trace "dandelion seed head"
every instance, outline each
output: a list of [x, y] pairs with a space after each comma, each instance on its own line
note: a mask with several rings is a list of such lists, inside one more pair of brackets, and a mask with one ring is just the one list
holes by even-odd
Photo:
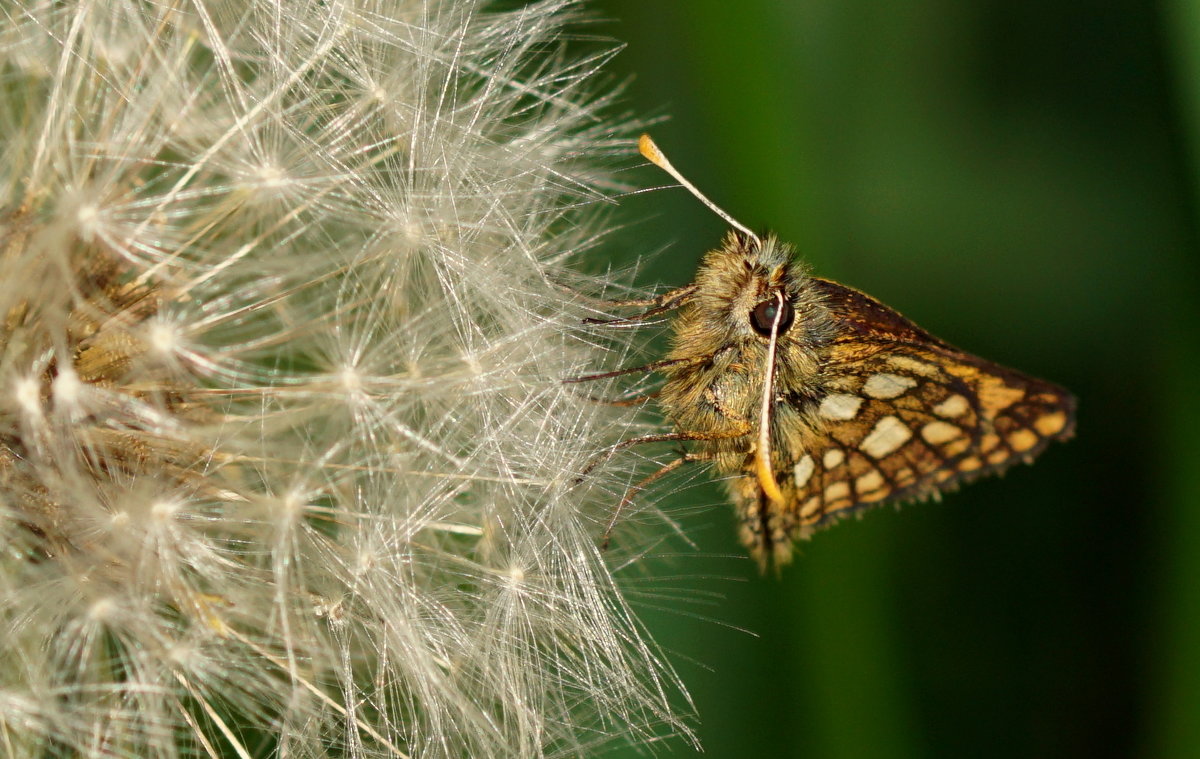
[[95, 240], [99, 227], [100, 219], [100, 208], [94, 203], [84, 203], [77, 208], [75, 214], [75, 221], [81, 242], [89, 243]]
[[427, 234], [425, 225], [411, 218], [406, 218], [397, 222], [396, 227], [400, 237], [410, 248], [417, 248], [428, 244], [432, 242], [432, 238]]
[[63, 366], [53, 380], [52, 390], [55, 406], [62, 409], [74, 409], [78, 407], [81, 401], [81, 396], [83, 385], [73, 367], [69, 366]]
[[609, 742], [688, 732], [679, 712], [681, 686], [631, 613], [596, 541], [621, 483], [582, 488], [572, 480], [599, 448], [631, 433], [637, 422], [581, 398], [560, 382], [629, 349], [627, 343], [585, 331], [572, 287], [595, 293], [601, 287], [566, 266], [598, 236], [586, 206], [617, 186], [609, 170], [622, 127], [602, 116], [613, 88], [594, 76], [611, 50], [572, 50], [567, 30], [577, 3], [543, 0], [507, 11], [476, 0], [289, 0], [68, 3], [35, 0], [15, 6], [0, 29], [0, 265], [0, 622], [0, 721], [22, 753], [174, 759], [226, 748], [237, 756], [270, 751], [241, 744], [243, 733], [280, 736], [271, 750], [291, 756], [586, 756]]
[[94, 623], [102, 624], [115, 618], [119, 611], [120, 606], [118, 602], [112, 598], [106, 597], [102, 597], [97, 599], [91, 603], [86, 612], [87, 619]]
[[13, 384], [13, 397], [16, 403], [25, 413], [34, 418], [40, 418], [43, 412], [40, 394], [40, 383], [34, 377], [20, 377]]
[[289, 180], [284, 170], [276, 165], [267, 164], [257, 167], [255, 174], [258, 186], [269, 189], [279, 188], [287, 185]]
[[166, 361], [172, 359], [180, 352], [182, 341], [182, 333], [178, 326], [162, 320], [156, 320], [147, 325], [145, 332], [146, 338], [146, 344], [150, 351], [161, 360]]
[[155, 522], [160, 524], [173, 521], [180, 510], [180, 504], [176, 501], [169, 499], [157, 499], [151, 503], [149, 510], [149, 514]]
[[292, 525], [304, 516], [307, 507], [307, 503], [303, 493], [293, 491], [287, 493], [280, 499], [278, 513], [281, 523], [285, 525]]
[[182, 669], [193, 669], [202, 663], [203, 653], [191, 642], [179, 643], [170, 646], [167, 652], [166, 659], [171, 663]]
[[525, 569], [518, 565], [513, 565], [508, 568], [507, 574], [510, 586], [514, 588], [519, 588], [525, 582], [526, 574]]
[[364, 389], [362, 376], [356, 368], [352, 366], [344, 366], [338, 373], [338, 379], [342, 389], [350, 396], [356, 399], [360, 397]]
[[377, 565], [377, 557], [371, 550], [363, 550], [358, 553], [354, 565], [354, 571], [357, 576], [362, 577], [366, 575], [374, 569]]

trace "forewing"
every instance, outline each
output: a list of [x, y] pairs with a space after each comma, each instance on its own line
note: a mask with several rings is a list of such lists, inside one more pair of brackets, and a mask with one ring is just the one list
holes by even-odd
[[981, 475], [999, 472], [1018, 461], [1031, 461], [1052, 440], [1064, 440], [1074, 432], [1074, 399], [1066, 390], [961, 351], [933, 337], [891, 309], [860, 292], [823, 280], [814, 280], [833, 314], [837, 328], [825, 367], [827, 393], [816, 401], [814, 430], [793, 472], [797, 529], [803, 535], [856, 509], [888, 502], [926, 497]]

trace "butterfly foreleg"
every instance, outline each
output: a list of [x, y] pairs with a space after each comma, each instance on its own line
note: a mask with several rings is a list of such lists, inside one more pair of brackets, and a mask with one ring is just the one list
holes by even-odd
[[640, 366], [589, 375], [584, 375], [576, 377], [569, 377], [560, 381], [564, 384], [574, 384], [611, 378], [630, 374], [641, 373], [647, 374], [665, 368], [697, 363], [703, 360], [710, 360], [713, 356], [706, 356], [701, 359], [665, 359]]
[[610, 542], [611, 533], [618, 521], [621, 513], [627, 506], [631, 504], [636, 495], [651, 484], [688, 463], [711, 460], [712, 455], [705, 452], [685, 452], [680, 457], [669, 462], [657, 470], [636, 483], [629, 488], [613, 512], [605, 527], [601, 543], [601, 550], [607, 550]]
[[634, 394], [610, 399], [591, 395], [585, 395], [579, 396], [590, 402], [602, 405], [616, 407], [629, 407], [642, 405], [652, 400], [656, 399], [660, 395], [660, 391], [653, 391], [655, 392]]
[[688, 301], [697, 289], [695, 285], [690, 285], [661, 294], [655, 298], [645, 299], [637, 299], [603, 302], [603, 306], [613, 308], [643, 306], [650, 306], [647, 311], [627, 317], [621, 317], [609, 319], [587, 318], [583, 320], [585, 324], [612, 326], [619, 326], [636, 324], [658, 315], [678, 308]]
[[620, 451], [634, 446], [649, 443], [722, 440], [743, 437], [751, 431], [751, 426], [747, 421], [725, 430], [705, 431], [691, 431], [662, 433], [633, 437], [611, 445], [587, 464], [575, 479], [576, 483], [580, 482], [598, 466]]

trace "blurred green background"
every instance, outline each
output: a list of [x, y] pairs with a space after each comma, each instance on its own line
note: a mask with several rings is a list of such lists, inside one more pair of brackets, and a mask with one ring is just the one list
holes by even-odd
[[[674, 503], [699, 546], [664, 560], [631, 598], [693, 692], [706, 754], [715, 757], [1200, 757], [1200, 358], [1196, 179], [1200, 174], [1200, 1], [924, 0], [896, 3], [844, 0], [659, 2], [598, 0], [590, 6], [611, 20], [597, 30], [629, 43], [611, 70], [633, 77], [626, 101], [640, 115], [670, 115], [652, 133], [677, 166], [740, 221], [792, 240], [818, 273], [868, 291], [953, 344], [1071, 388], [1081, 400], [1077, 440], [1050, 448], [1038, 462], [932, 503], [878, 510], [817, 536], [781, 579], [761, 578], [737, 542], [730, 512], [716, 486], [683, 478]], [[630, 225], [610, 241], [609, 251], [646, 258], [638, 283], [684, 284], [725, 225], [681, 190], [663, 190], [623, 200], [619, 218]], [[671, 182], [649, 167], [630, 177], [645, 186]]]

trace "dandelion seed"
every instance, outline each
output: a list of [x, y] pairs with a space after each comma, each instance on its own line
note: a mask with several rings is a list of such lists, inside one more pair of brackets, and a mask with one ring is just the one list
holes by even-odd
[[14, 394], [17, 404], [31, 417], [40, 418], [42, 414], [39, 383], [35, 379], [28, 377], [17, 379], [14, 389]]

